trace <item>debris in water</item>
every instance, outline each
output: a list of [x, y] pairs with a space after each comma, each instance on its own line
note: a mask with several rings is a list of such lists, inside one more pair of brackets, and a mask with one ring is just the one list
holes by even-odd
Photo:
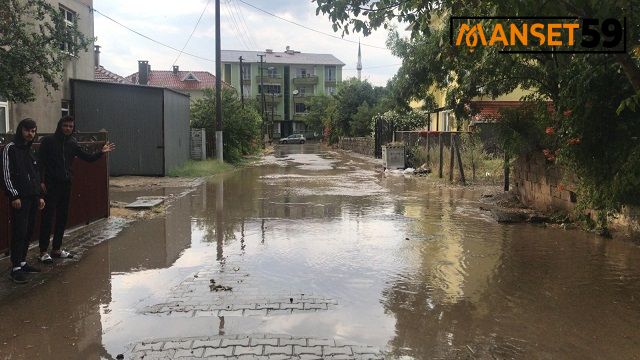
[[288, 299], [290, 300], [290, 303], [293, 303], [293, 298]]
[[215, 292], [224, 291], [232, 291], [232, 287], [228, 286], [218, 285], [211, 284], [210, 287], [210, 291], [217, 291]]
[[236, 266], [236, 267], [233, 268], [233, 270], [237, 272], [238, 270], [239, 272], [240, 268]]
[[117, 360], [124, 360], [124, 355], [122, 354], [118, 354], [116, 357]]

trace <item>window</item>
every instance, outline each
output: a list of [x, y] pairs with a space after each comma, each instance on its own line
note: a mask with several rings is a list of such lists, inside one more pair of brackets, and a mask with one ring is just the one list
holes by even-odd
[[269, 67], [267, 70], [267, 76], [270, 78], [277, 78], [278, 75], [277, 70], [277, 69], [273, 67]]
[[224, 81], [228, 82], [226, 83], [231, 83], [232, 81], [231, 76], [232, 78], [231, 71], [232, 73], [232, 68], [231, 64], [224, 64]]
[[242, 86], [243, 96], [246, 98], [250, 96], [251, 92], [251, 85], [249, 84], [243, 84]]
[[308, 77], [310, 74], [306, 68], [298, 68], [297, 71], [297, 77]]
[[[264, 84], [265, 94], [280, 94], [281, 92], [281, 85], [277, 84]], [[262, 95], [262, 85], [258, 85], [258, 93]]]
[[332, 95], [336, 94], [336, 88], [332, 86], [328, 86], [324, 89], [326, 89], [326, 93], [330, 95]]
[[[64, 22], [66, 27], [73, 27], [76, 19], [76, 13], [64, 7], [60, 6], [59, 9], [63, 17]], [[68, 41], [60, 44], [60, 50], [66, 53], [71, 54], [75, 54], [74, 43], [73, 41]]]
[[70, 115], [72, 115], [71, 108], [72, 110], [71, 104], [71, 100], [64, 100], [64, 98], [61, 102], [61, 115], [62, 117]]
[[336, 81], [336, 67], [334, 66], [325, 66], [325, 81]]
[[250, 80], [251, 78], [251, 65], [249, 64], [243, 64], [242, 67], [242, 80]]
[[9, 132], [9, 120], [8, 107], [8, 103], [5, 98], [0, 97], [0, 132], [5, 133]]
[[303, 103], [295, 103], [295, 112], [298, 113], [304, 113], [308, 111], [310, 107]]

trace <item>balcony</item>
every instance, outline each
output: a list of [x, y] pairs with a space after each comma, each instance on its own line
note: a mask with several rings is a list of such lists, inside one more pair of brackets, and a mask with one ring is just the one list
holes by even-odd
[[[312, 93], [300, 93], [293, 95], [294, 99], [298, 102], [305, 102], [305, 99], [308, 99], [314, 96], [316, 94]], [[297, 101], [298, 100], [300, 101]]]
[[273, 114], [269, 111], [268, 111], [265, 113], [266, 115], [265, 119], [269, 121], [282, 121], [282, 115], [277, 112], [273, 113]]
[[[269, 93], [266, 93], [264, 97], [265, 97], [265, 102], [270, 103], [278, 103], [281, 101], [282, 97], [282, 95], [281, 94], [277, 94], [273, 95]], [[259, 93], [257, 96], [256, 94], [256, 100], [260, 103], [262, 99], [262, 97]]]
[[335, 78], [333, 79], [326, 79], [325, 82], [325, 87], [335, 87], [337, 84], [337, 82]]
[[318, 82], [318, 76], [312, 75], [307, 75], [305, 76], [301, 76], [293, 78], [293, 83], [296, 85], [316, 85]]
[[304, 112], [306, 113], [295, 113], [293, 116], [293, 120], [296, 121], [304, 121], [304, 120], [308, 113]]
[[281, 75], [270, 76], [266, 75], [262, 76], [259, 75], [255, 77], [258, 84], [261, 83], [261, 79], [264, 84], [282, 84], [283, 80]]

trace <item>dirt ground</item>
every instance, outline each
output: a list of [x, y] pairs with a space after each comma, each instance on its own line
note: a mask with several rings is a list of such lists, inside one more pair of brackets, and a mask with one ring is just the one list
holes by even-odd
[[203, 180], [200, 178], [188, 178], [166, 177], [153, 177], [131, 176], [110, 177], [110, 187], [119, 191], [132, 191], [151, 190], [161, 188], [189, 188], [200, 184]]

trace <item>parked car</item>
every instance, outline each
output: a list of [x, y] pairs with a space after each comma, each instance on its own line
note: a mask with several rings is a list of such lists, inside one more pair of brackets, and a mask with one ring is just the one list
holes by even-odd
[[281, 144], [287, 144], [296, 143], [303, 144], [307, 141], [303, 134], [293, 134], [285, 138], [280, 139], [279, 142]]

